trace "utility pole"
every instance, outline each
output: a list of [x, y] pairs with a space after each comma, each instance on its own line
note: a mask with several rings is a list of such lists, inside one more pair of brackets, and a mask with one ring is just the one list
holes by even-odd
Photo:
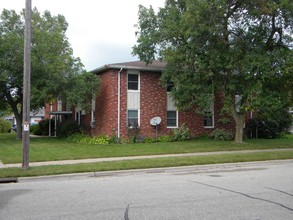
[[29, 137], [30, 109], [30, 93], [31, 87], [30, 89], [31, 73], [31, 12], [32, 14], [31, 5], [31, 0], [26, 0], [25, 11], [25, 21], [24, 44], [24, 62], [23, 85], [23, 120], [22, 139], [23, 153], [22, 168], [26, 170], [29, 166], [29, 141], [30, 141]]

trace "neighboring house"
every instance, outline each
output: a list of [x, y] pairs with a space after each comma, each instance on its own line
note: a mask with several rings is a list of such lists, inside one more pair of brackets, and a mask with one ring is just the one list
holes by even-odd
[[[43, 108], [41, 108], [35, 111], [31, 112], [30, 113], [30, 122], [31, 124], [35, 124], [39, 122], [45, 118], [45, 109]], [[12, 115], [8, 116], [7, 115], [4, 119], [9, 121], [12, 125], [16, 125], [16, 120], [13, 113], [13, 115]]]
[[212, 132], [216, 128], [221, 128], [232, 129], [234, 124], [223, 125], [219, 121], [220, 117], [220, 110], [222, 106], [221, 98], [217, 97], [211, 105], [207, 116], [195, 113], [195, 110], [185, 112], [177, 110], [169, 92], [173, 84], [163, 86], [159, 79], [166, 64], [160, 61], [155, 61], [151, 64], [147, 65], [143, 62], [139, 61], [129, 62], [106, 65], [96, 69], [90, 72], [100, 75], [100, 89], [99, 94], [94, 101], [91, 113], [85, 115], [86, 124], [91, 125], [91, 135], [116, 135], [123, 138], [127, 137], [128, 129], [138, 126], [140, 135], [146, 137], [155, 137], [156, 133], [156, 127], [150, 124], [150, 120], [155, 117], [161, 117], [161, 122], [157, 129], [158, 136], [171, 134], [172, 129], [177, 128], [184, 124], [189, 128], [193, 136], [198, 136]]

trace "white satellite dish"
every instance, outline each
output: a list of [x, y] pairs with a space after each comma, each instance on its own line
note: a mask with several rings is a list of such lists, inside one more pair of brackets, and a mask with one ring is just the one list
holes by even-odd
[[159, 117], [155, 117], [151, 119], [150, 122], [151, 125], [156, 126], [160, 124], [161, 122], [161, 118]]

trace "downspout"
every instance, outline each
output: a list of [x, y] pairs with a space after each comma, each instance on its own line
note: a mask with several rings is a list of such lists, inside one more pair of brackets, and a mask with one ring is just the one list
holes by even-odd
[[120, 100], [121, 90], [120, 92], [121, 88], [120, 90], [121, 76], [121, 70], [122, 72], [123, 68], [121, 68], [118, 73], [118, 100], [117, 104], [118, 102], [117, 106], [118, 104], [117, 109], [118, 116], [117, 119], [118, 117], [117, 121], [118, 119], [117, 124], [118, 122], [117, 129], [117, 135], [119, 143], [120, 141]]

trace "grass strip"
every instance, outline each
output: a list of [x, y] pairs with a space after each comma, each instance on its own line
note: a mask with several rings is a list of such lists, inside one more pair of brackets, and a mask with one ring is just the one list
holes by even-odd
[[30, 167], [27, 171], [20, 168], [10, 168], [0, 169], [0, 178], [21, 177], [40, 176], [53, 175], [74, 173], [106, 171], [123, 170], [136, 169], [153, 168], [174, 167], [179, 166], [202, 165], [208, 164], [231, 163], [240, 162], [261, 161], [274, 160], [293, 159], [293, 151], [281, 151], [277, 152], [268, 152], [246, 153], [234, 154], [212, 155], [205, 156], [177, 157], [160, 158], [150, 159], [143, 159], [120, 161], [103, 162], [95, 163], [84, 164], [64, 165], [42, 166], [36, 167]]
[[[39, 138], [37, 137], [31, 138], [30, 145], [30, 162], [65, 160], [77, 159], [98, 158], [132, 156], [155, 155], [187, 153], [202, 152], [225, 151], [245, 150], [268, 149], [293, 148], [293, 135], [287, 135], [285, 138], [271, 140], [261, 139], [250, 139], [241, 144], [236, 143], [233, 141], [217, 141], [208, 139], [200, 138], [187, 141], [160, 143], [123, 144], [109, 145], [96, 145], [66, 142], [66, 140], [46, 137]], [[22, 162], [22, 142], [15, 139], [15, 134], [0, 134], [0, 160], [5, 164]]]

